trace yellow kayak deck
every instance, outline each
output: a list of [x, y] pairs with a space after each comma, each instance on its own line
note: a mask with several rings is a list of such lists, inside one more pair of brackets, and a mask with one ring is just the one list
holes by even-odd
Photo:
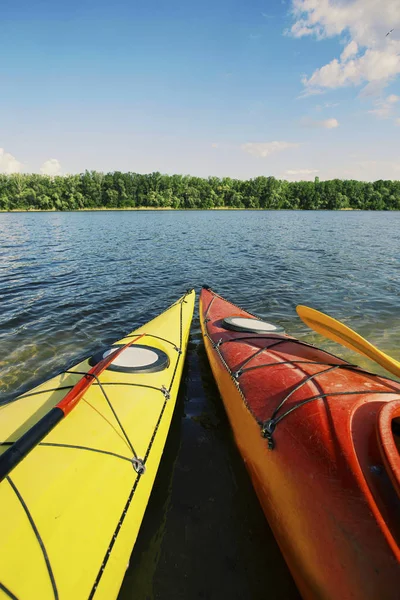
[[[137, 342], [166, 354], [170, 363], [158, 372], [135, 373], [105, 370], [91, 386], [76, 406], [0, 483], [1, 524], [0, 529], [0, 598], [77, 600], [90, 598], [109, 600], [117, 597], [150, 495], [172, 418], [181, 377], [194, 306], [195, 293], [191, 290], [166, 311], [115, 344], [124, 346], [135, 334], [146, 334]], [[92, 366], [86, 360], [22, 396], [15, 401], [0, 408], [0, 455], [4, 452], [62, 399]], [[141, 459], [145, 469], [143, 474], [134, 469], [135, 454]]]

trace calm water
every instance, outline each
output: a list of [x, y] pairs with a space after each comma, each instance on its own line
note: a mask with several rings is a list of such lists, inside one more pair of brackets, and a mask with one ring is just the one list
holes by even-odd
[[[250, 311], [283, 325], [287, 331], [370, 368], [369, 362], [309, 331], [296, 316], [295, 305], [301, 303], [320, 309], [345, 322], [399, 361], [400, 355], [400, 213], [366, 212], [261, 212], [257, 211], [173, 212], [123, 212], [0, 214], [0, 384], [1, 400], [5, 402], [116, 339], [157, 314], [191, 286], [199, 290], [203, 282]], [[166, 449], [165, 456], [120, 596], [122, 600], [214, 598], [293, 599], [299, 598], [260, 509], [236, 448], [202, 347], [198, 315], [196, 311], [190, 341], [187, 364], [179, 402]]]

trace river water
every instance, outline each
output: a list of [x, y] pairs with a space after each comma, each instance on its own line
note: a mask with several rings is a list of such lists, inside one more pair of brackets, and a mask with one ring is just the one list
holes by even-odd
[[[159, 313], [191, 286], [198, 291], [203, 283], [211, 286], [222, 295], [259, 316], [284, 326], [289, 333], [327, 349], [353, 362], [383, 373], [367, 360], [309, 331], [296, 315], [295, 305], [306, 304], [325, 312], [346, 323], [391, 356], [400, 361], [400, 212], [375, 212], [225, 211], [133, 211], [65, 213], [0, 213], [0, 402], [5, 402], [112, 342]], [[121, 600], [179, 599], [298, 599], [297, 592], [262, 513], [233, 440], [203, 349], [196, 307], [180, 397], [160, 470], [120, 595]]]

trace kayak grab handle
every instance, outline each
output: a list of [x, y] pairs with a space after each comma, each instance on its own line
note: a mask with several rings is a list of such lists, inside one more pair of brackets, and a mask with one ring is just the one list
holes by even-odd
[[[400, 426], [400, 400], [394, 400], [385, 404], [381, 409], [378, 415], [377, 432], [378, 440], [378, 444], [386, 470], [399, 497], [400, 497], [400, 435], [394, 432], [392, 425], [394, 420], [398, 419], [396, 426]], [[398, 438], [397, 444], [396, 437]]]

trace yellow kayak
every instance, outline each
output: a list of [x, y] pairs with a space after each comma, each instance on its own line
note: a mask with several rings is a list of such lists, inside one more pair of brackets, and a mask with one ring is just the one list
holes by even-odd
[[13, 402], [0, 407], [0, 599], [78, 600], [82, 599], [111, 600], [117, 597], [142, 520], [161, 458], [177, 398], [194, 306], [195, 292], [189, 291], [162, 314], [104, 351], [24, 394]]

